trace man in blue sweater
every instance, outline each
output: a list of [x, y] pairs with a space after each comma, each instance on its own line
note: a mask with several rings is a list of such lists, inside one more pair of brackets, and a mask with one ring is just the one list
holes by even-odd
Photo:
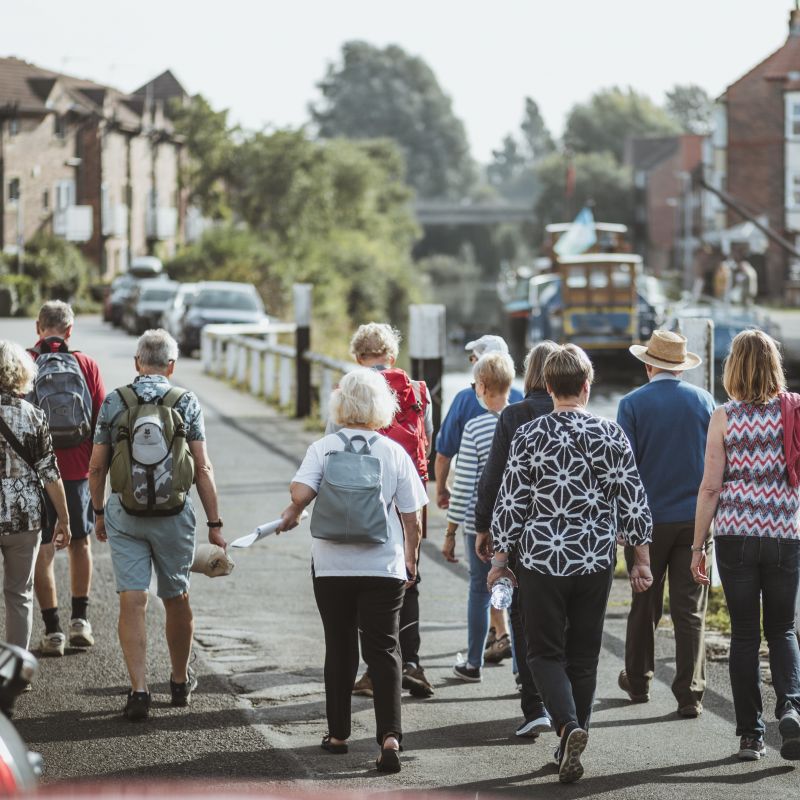
[[[676, 673], [672, 686], [681, 718], [696, 718], [701, 713], [705, 682], [704, 623], [709, 589], [694, 582], [690, 571], [697, 494], [703, 475], [707, 429], [715, 404], [712, 396], [706, 391], [681, 380], [682, 371], [698, 367], [702, 359], [686, 350], [686, 338], [674, 332], [655, 330], [647, 345], [633, 345], [629, 351], [644, 363], [649, 382], [621, 399], [616, 418], [630, 440], [653, 517], [654, 527], [650, 554], [653, 585], [648, 591], [633, 595], [627, 626], [625, 665], [618, 682], [632, 702], [647, 702], [654, 673], [654, 637], [662, 612], [665, 577], [669, 574], [669, 602], [676, 643]], [[626, 549], [626, 560], [630, 569], [632, 555]]]

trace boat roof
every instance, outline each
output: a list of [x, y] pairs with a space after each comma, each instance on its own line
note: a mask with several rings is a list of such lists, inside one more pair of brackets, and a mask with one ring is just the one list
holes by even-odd
[[[618, 233], [622, 234], [628, 231], [627, 226], [623, 224], [599, 222], [595, 222], [594, 227], [596, 231]], [[549, 233], [556, 233], [568, 231], [573, 223], [555, 223], [547, 225], [545, 230]]]
[[637, 265], [642, 263], [642, 257], [636, 254], [608, 253], [588, 253], [580, 255], [558, 257], [557, 263], [567, 265], [612, 263], [627, 264], [635, 264]]

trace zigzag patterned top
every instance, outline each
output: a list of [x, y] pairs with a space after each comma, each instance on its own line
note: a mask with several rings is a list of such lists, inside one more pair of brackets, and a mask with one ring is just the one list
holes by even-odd
[[788, 482], [783, 444], [783, 429], [779, 397], [762, 406], [730, 401], [724, 405], [727, 416], [727, 428], [724, 440], [726, 452], [726, 464], [719, 501], [714, 523], [716, 536], [754, 536], [776, 538], [798, 538], [800, 534], [800, 487], [791, 487]]

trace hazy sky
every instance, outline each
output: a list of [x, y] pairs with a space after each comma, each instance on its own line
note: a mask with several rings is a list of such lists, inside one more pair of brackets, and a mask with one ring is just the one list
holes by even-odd
[[525, 94], [537, 100], [550, 127], [560, 133], [568, 108], [603, 86], [630, 85], [660, 101], [674, 83], [696, 82], [715, 95], [785, 41], [790, 0], [385, 0], [71, 0], [1, 0], [0, 55], [14, 55], [44, 66], [132, 90], [169, 66], [191, 93], [204, 93], [216, 107], [229, 107], [233, 119], [253, 129], [264, 125], [295, 126], [307, 120], [306, 104], [317, 96], [315, 85], [347, 39], [362, 39], [382, 46], [393, 42], [426, 59], [464, 121], [475, 157], [485, 162], [506, 133], [519, 127]]

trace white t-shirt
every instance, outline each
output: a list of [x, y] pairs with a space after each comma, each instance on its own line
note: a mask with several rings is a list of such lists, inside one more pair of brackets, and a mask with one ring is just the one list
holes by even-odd
[[[404, 551], [404, 537], [401, 522], [396, 513], [388, 513], [389, 535], [385, 544], [340, 544], [312, 538], [312, 559], [315, 576], [320, 577], [353, 576], [388, 577], [407, 580]], [[376, 435], [377, 439], [371, 446], [372, 455], [380, 459], [382, 466], [382, 493], [384, 502], [388, 507], [392, 502], [401, 513], [410, 513], [418, 510], [428, 503], [427, 493], [409, 455], [399, 444], [374, 432], [345, 428], [340, 432], [349, 438], [357, 435], [364, 436], [368, 441]], [[337, 434], [327, 435], [310, 446], [302, 463], [293, 480], [318, 491], [322, 478], [325, 453], [344, 450], [344, 443]], [[354, 447], [359, 450], [360, 441]]]

